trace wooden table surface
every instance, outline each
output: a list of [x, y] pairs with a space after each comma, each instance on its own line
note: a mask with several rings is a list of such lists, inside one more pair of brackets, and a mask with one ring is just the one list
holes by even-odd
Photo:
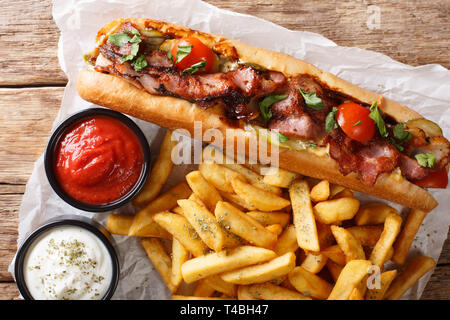
[[[52, 19], [50, 0], [0, 0], [0, 127], [0, 299], [13, 299], [19, 295], [11, 275], [7, 270], [16, 250], [19, 205], [35, 161], [43, 152], [55, 117], [60, 106], [66, 79], [58, 64], [57, 55], [58, 30]], [[426, 1], [389, 1], [383, 0], [359, 1], [265, 0], [220, 0], [207, 0], [212, 4], [222, 8], [258, 16], [293, 30], [303, 30], [319, 33], [343, 46], [355, 46], [380, 52], [400, 61], [414, 66], [435, 63], [450, 68], [449, 37], [450, 2], [446, 0]], [[450, 299], [450, 241], [447, 240], [433, 275], [424, 292], [422, 299]], [[378, 8], [381, 14], [379, 28], [368, 28], [367, 21], [372, 12]]]

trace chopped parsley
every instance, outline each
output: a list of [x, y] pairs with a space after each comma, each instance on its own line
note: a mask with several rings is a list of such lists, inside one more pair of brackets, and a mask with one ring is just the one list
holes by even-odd
[[388, 137], [388, 134], [385, 123], [378, 109], [377, 103], [375, 100], [370, 107], [370, 112], [369, 116], [375, 123], [381, 136], [384, 137]]
[[317, 110], [321, 110], [325, 107], [321, 98], [317, 96], [315, 92], [312, 93], [304, 92], [300, 87], [299, 90], [303, 97], [307, 106], [313, 109]]
[[327, 133], [329, 133], [334, 129], [338, 128], [338, 125], [336, 120], [336, 116], [338, 109], [335, 107], [333, 107], [331, 112], [329, 112], [326, 118], [325, 123], [325, 128]]
[[421, 154], [417, 154], [414, 156], [417, 161], [419, 164], [420, 165], [424, 167], [434, 167], [436, 163], [436, 159], [437, 157], [435, 154], [431, 153], [419, 153]]
[[205, 70], [206, 62], [205, 60], [199, 62], [195, 64], [194, 64], [190, 67], [183, 70], [183, 72], [190, 74], [192, 74], [196, 73], [196, 72], [201, 70]]
[[278, 133], [279, 142], [282, 143], [287, 142], [285, 141], [289, 140], [289, 138], [283, 134], [282, 133]]
[[270, 106], [276, 102], [287, 98], [288, 97], [287, 93], [282, 95], [269, 95], [264, 98], [259, 104], [260, 111], [263, 118], [265, 122], [268, 122], [271, 117], [272, 117], [272, 113], [270, 109]]

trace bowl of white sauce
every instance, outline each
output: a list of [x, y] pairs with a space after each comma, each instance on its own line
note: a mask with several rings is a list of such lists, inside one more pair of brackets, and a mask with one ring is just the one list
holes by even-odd
[[30, 300], [108, 300], [112, 297], [117, 286], [120, 272], [118, 257], [111, 238], [106, 229], [97, 222], [82, 216], [66, 216], [53, 218], [36, 229], [27, 237], [18, 250], [15, 261], [15, 277], [18, 288], [23, 298]]

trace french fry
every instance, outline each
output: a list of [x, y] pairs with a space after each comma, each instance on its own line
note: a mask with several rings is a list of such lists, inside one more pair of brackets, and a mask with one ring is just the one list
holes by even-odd
[[163, 141], [161, 146], [160, 151], [155, 163], [152, 168], [147, 180], [144, 186], [137, 196], [133, 200], [133, 204], [139, 207], [145, 206], [147, 204], [157, 197], [168, 177], [171, 171], [173, 164], [171, 157], [172, 149], [177, 145], [177, 141], [172, 141], [171, 137], [172, 135], [172, 130], [167, 130]]
[[412, 243], [421, 225], [427, 214], [426, 212], [419, 210], [411, 209], [407, 217], [403, 227], [394, 244], [394, 254], [392, 258], [392, 261], [399, 265], [403, 265], [409, 252]]
[[247, 181], [254, 186], [264, 191], [265, 191], [276, 194], [277, 195], [281, 195], [282, 191], [281, 188], [264, 183], [263, 178], [264, 177], [256, 173], [242, 165], [233, 163], [231, 164], [224, 163], [223, 165], [228, 168], [237, 172], [244, 176]]
[[237, 172], [226, 167], [217, 164], [211, 161], [209, 161], [200, 163], [198, 168], [204, 178], [210, 183], [218, 190], [230, 193], [235, 192], [231, 184], [231, 180], [237, 177], [245, 180], [244, 176]]
[[177, 206], [171, 210], [173, 213], [177, 213], [178, 214], [183, 215], [183, 211], [181, 207], [179, 206]]
[[255, 210], [257, 209], [255, 205], [249, 202], [242, 198], [238, 195], [234, 193], [232, 193], [220, 192], [220, 195], [229, 202], [242, 211], [247, 210]]
[[249, 246], [243, 246], [228, 250], [222, 250], [222, 251], [201, 256], [188, 260], [183, 264], [182, 269], [183, 278], [185, 282], [190, 283], [209, 276], [222, 273], [254, 264], [267, 261], [276, 257], [275, 252], [264, 248]]
[[218, 202], [214, 213], [218, 221], [226, 230], [235, 234], [249, 242], [251, 244], [266, 248], [272, 248], [275, 244], [277, 240], [277, 235], [264, 228], [264, 226], [229, 203], [220, 201]]
[[161, 242], [158, 238], [141, 238], [141, 243], [153, 265], [159, 273], [161, 277], [165, 283], [172, 293], [177, 290], [177, 286], [174, 285], [171, 280], [171, 274], [172, 262], [169, 256], [165, 251]]
[[129, 236], [154, 237], [170, 238], [169, 234], [157, 224], [154, 222], [153, 217], [156, 213], [169, 210], [177, 206], [177, 200], [189, 197], [192, 192], [186, 182], [182, 182], [157, 198], [155, 199], [144, 208], [137, 212], [135, 216], [132, 224], [129, 230]]
[[348, 299], [349, 300], [364, 300], [364, 298], [362, 294], [358, 288], [356, 286], [352, 291]]
[[336, 199], [348, 197], [352, 197], [354, 196], [354, 192], [352, 190], [345, 188], [345, 189], [339, 192], [331, 197], [329, 198], [332, 199]]
[[289, 189], [289, 193], [293, 210], [293, 222], [295, 226], [296, 234], [299, 247], [305, 250], [312, 251], [320, 251], [320, 247], [314, 214], [311, 204], [309, 192], [309, 187], [306, 181], [302, 180], [297, 180], [290, 185]]
[[396, 213], [389, 213], [386, 218], [383, 231], [370, 256], [370, 261], [375, 265], [381, 267], [384, 263], [388, 254], [389, 250], [392, 246], [400, 230], [402, 222], [402, 218]]
[[215, 289], [210, 286], [206, 281], [206, 278], [197, 281], [193, 294], [193, 296], [200, 297], [209, 297], [213, 295], [215, 291]]
[[213, 211], [217, 202], [223, 200], [219, 193], [214, 186], [209, 183], [201, 174], [200, 171], [193, 171], [186, 175], [187, 182], [193, 191], [200, 199], [206, 206], [209, 210]]
[[283, 228], [289, 223], [291, 216], [290, 214], [283, 212], [271, 212], [254, 211], [250, 211], [245, 213], [250, 216], [256, 220], [264, 226], [267, 226], [275, 224], [280, 224]]
[[193, 227], [189, 223], [187, 219], [183, 216], [176, 214], [168, 212], [162, 212], [154, 215], [154, 221], [163, 228], [182, 244], [184, 247], [196, 257], [200, 256], [204, 254], [209, 250], [205, 243], [201, 240], [199, 236]]
[[220, 275], [224, 281], [236, 284], [245, 285], [270, 281], [278, 278], [289, 273], [295, 266], [295, 253], [289, 252], [282, 256], [273, 259], [265, 263], [246, 267], [224, 273]]
[[328, 300], [347, 300], [355, 287], [356, 287], [360, 284], [362, 280], [367, 274], [368, 270], [371, 266], [371, 262], [367, 260], [352, 260], [348, 262], [342, 270], [328, 298]]
[[383, 230], [383, 226], [382, 225], [378, 225], [374, 226], [365, 225], [363, 226], [356, 226], [345, 229], [347, 230], [358, 240], [359, 240], [362, 246], [367, 246], [371, 247], [375, 246], [376, 243], [380, 237]]
[[266, 231], [267, 230], [273, 233], [278, 237], [283, 231], [283, 229], [281, 225], [279, 224], [274, 224], [266, 227]]
[[179, 287], [182, 281], [181, 266], [187, 261], [189, 257], [189, 253], [187, 249], [186, 250], [182, 244], [175, 237], [172, 242], [172, 260], [171, 277], [171, 281], [174, 287]]
[[304, 269], [314, 274], [316, 274], [320, 272], [326, 264], [328, 259], [324, 254], [318, 253], [309, 252], [304, 260], [301, 265]]
[[349, 231], [343, 228], [333, 225], [332, 224], [331, 230], [339, 246], [344, 253], [346, 258], [346, 263], [352, 260], [365, 260], [365, 254], [361, 244]]
[[228, 231], [222, 226], [222, 232], [223, 230], [224, 240], [223, 247], [226, 248], [235, 248], [235, 247], [247, 244], [249, 243], [237, 235]]
[[346, 189], [345, 187], [339, 185], [331, 184], [330, 187], [330, 198], [334, 197], [336, 195]]
[[346, 220], [352, 219], [358, 211], [359, 207], [359, 202], [357, 199], [350, 197], [341, 198], [332, 200], [329, 200], [317, 203], [314, 207], [314, 212], [317, 220], [325, 224], [330, 224]]
[[365, 225], [373, 225], [385, 223], [384, 222], [386, 218], [389, 213], [398, 214], [397, 210], [386, 204], [381, 202], [373, 202], [362, 205], [358, 211], [355, 217], [355, 221], [356, 225], [360, 226]]
[[336, 263], [330, 259], [328, 259], [326, 265], [334, 281], [335, 282], [336, 282], [343, 268], [343, 266]]
[[248, 202], [255, 206], [258, 210], [267, 211], [273, 211], [280, 210], [286, 207], [291, 203], [287, 200], [271, 192], [263, 190], [259, 188], [245, 182], [237, 178], [236, 178], [231, 181], [235, 193]]
[[183, 209], [183, 215], [189, 222], [206, 245], [210, 248], [217, 252], [221, 250], [223, 246], [224, 241], [224, 237], [222, 229], [215, 217], [207, 208], [201, 205], [194, 201], [190, 200], [179, 200], [178, 202], [179, 206]]
[[244, 166], [240, 164], [236, 163], [235, 159], [226, 157], [221, 151], [213, 147], [209, 146], [203, 149], [203, 161], [209, 160], [217, 163], [240, 174], [242, 176], [253, 185], [263, 190], [271, 192], [280, 195], [282, 192], [281, 188], [274, 186], [268, 185], [263, 182], [263, 176]]
[[411, 287], [424, 275], [429, 271], [435, 267], [436, 263], [432, 258], [424, 256], [420, 256], [415, 258], [408, 263], [406, 265], [402, 272], [394, 279], [387, 291], [383, 299], [390, 300], [399, 300], [407, 290]]
[[257, 298], [251, 293], [255, 293], [254, 292], [250, 293], [250, 286], [244, 286], [240, 285], [242, 286], [238, 286], [237, 292], [237, 296], [238, 300], [259, 300], [259, 298]]
[[214, 288], [214, 290], [225, 294], [230, 297], [236, 297], [237, 291], [237, 287], [235, 284], [225, 281], [218, 275], [213, 275], [203, 279], [210, 287]]
[[265, 184], [283, 188], [288, 188], [291, 183], [296, 179], [300, 177], [301, 176], [297, 173], [296, 173], [279, 168], [274, 167], [270, 167], [264, 175], [263, 181]]
[[344, 266], [346, 263], [346, 257], [344, 253], [339, 246], [340, 245], [335, 245], [324, 249], [320, 252], [323, 254], [333, 261], [339, 265]]
[[320, 248], [323, 250], [323, 249], [333, 245], [336, 243], [330, 227], [331, 225], [324, 224], [320, 222], [316, 221], [316, 225], [318, 236]]
[[284, 288], [267, 282], [266, 283], [256, 284], [248, 286], [243, 286], [246, 287], [247, 295], [255, 299], [266, 300], [310, 300], [312, 299], [295, 291]]
[[314, 274], [299, 266], [294, 269], [289, 273], [288, 277], [291, 284], [300, 292], [304, 295], [314, 297], [318, 299], [327, 299], [333, 287], [332, 285], [318, 276]]
[[235, 300], [234, 298], [224, 297], [204, 297], [192, 296], [176, 295], [172, 295], [172, 300]]
[[107, 230], [112, 234], [123, 235], [128, 235], [129, 231], [134, 219], [134, 215], [122, 214], [109, 214], [106, 223]]
[[197, 194], [193, 193], [189, 196], [188, 200], [191, 200], [197, 203], [202, 206], [206, 207], [205, 203], [203, 202]]
[[365, 298], [367, 300], [382, 300], [387, 290], [391, 284], [395, 277], [397, 273], [397, 270], [390, 270], [392, 271], [387, 271], [380, 274], [380, 287], [378, 288], [368, 289], [366, 293]]
[[291, 252], [295, 252], [298, 248], [298, 244], [295, 226], [291, 224], [291, 225], [287, 226], [279, 237], [274, 249], [274, 250], [278, 256], [284, 255], [286, 253]]
[[322, 180], [322, 181], [315, 185], [311, 190], [311, 200], [316, 203], [322, 201], [324, 201], [328, 199], [330, 195], [330, 185], [328, 181], [326, 180]]

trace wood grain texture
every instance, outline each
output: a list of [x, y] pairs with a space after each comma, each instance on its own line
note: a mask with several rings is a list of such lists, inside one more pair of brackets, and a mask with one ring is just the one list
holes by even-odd
[[[66, 84], [66, 79], [58, 64], [56, 53], [59, 34], [51, 16], [51, 1], [14, 0], [0, 0], [0, 65], [2, 69], [0, 78], [0, 154], [0, 299], [15, 299], [18, 293], [12, 277], [6, 270], [16, 252], [17, 227], [20, 202], [35, 161], [43, 152], [55, 117], [58, 112], [64, 89], [60, 87], [45, 87]], [[206, 0], [211, 4], [238, 12], [255, 15], [294, 30], [305, 30], [319, 33], [344, 46], [356, 46], [384, 53], [399, 61], [413, 65], [438, 63], [450, 68], [450, 55], [448, 51], [448, 38], [450, 2], [441, 0], [431, 2], [423, 1], [390, 2], [385, 0], [363, 1], [318, 1], [306, 0], [300, 1], [238, 0]], [[436, 268], [423, 294], [422, 299], [450, 299], [450, 241], [447, 240]], [[381, 10], [381, 24], [379, 30], [369, 30], [366, 25], [368, 5], [378, 5]]]
[[2, 70], [0, 77], [0, 85], [11, 85], [62, 84], [67, 82], [66, 78], [59, 66], [57, 58], [57, 44], [59, 36], [58, 30], [52, 19], [51, 8], [51, 1], [15, 0], [0, 0], [0, 45], [0, 67]]
[[43, 152], [51, 130], [52, 124], [59, 108], [64, 88], [28, 88], [26, 89], [0, 89], [0, 139], [0, 258], [0, 281], [12, 281], [12, 275], [6, 270], [16, 251], [18, 216], [19, 208], [22, 196], [25, 190], [25, 185], [32, 171], [34, 162]]

